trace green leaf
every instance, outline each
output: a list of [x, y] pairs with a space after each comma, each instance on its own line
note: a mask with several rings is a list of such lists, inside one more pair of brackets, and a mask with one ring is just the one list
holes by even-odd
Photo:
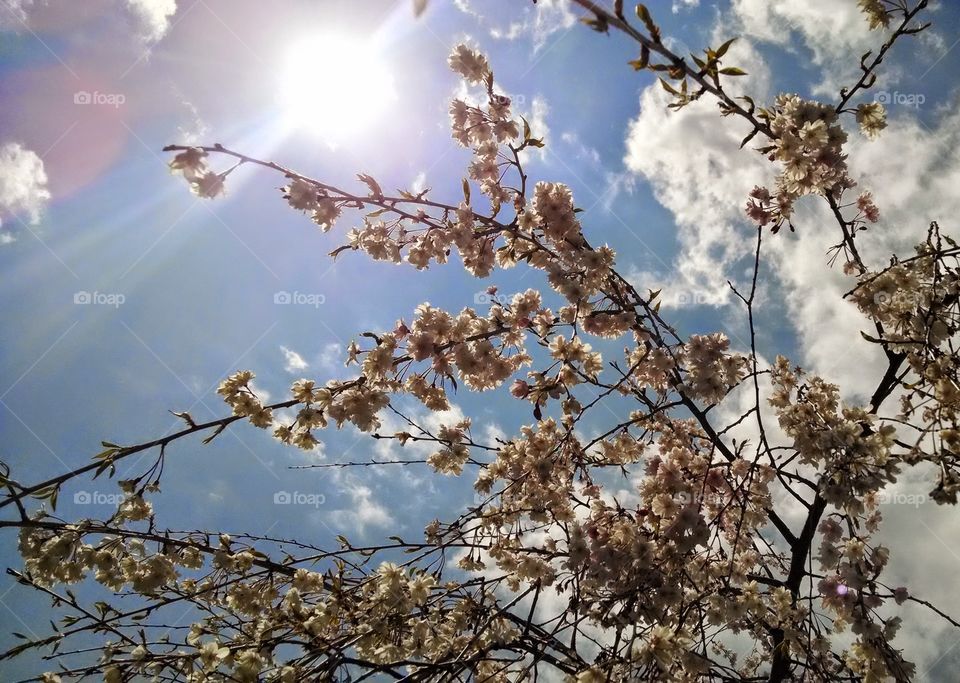
[[465, 177], [462, 182], [462, 186], [465, 204], [469, 205], [470, 203], [471, 193], [470, 186], [468, 181]]
[[660, 43], [660, 30], [653, 21], [651, 16], [646, 6], [642, 3], [638, 3], [636, 10], [637, 15], [645, 25], [652, 38], [655, 42]]
[[725, 55], [729, 48], [738, 38], [731, 38], [720, 46], [716, 51], [715, 55], [717, 59], [721, 58]]
[[720, 70], [719, 73], [724, 75], [733, 76], [744, 76], [749, 74], [738, 67], [727, 67]]
[[106, 460], [97, 467], [93, 479], [97, 479], [102, 473], [108, 469], [110, 469], [110, 477], [112, 478], [115, 471], [115, 466], [112, 460]]
[[36, 491], [32, 495], [33, 498], [40, 500], [46, 500], [50, 501], [52, 507], [55, 511], [60, 484], [54, 484], [50, 486]]
[[580, 20], [582, 22], [593, 30], [602, 33], [608, 33], [608, 21], [604, 15], [598, 15], [595, 17], [585, 17]]
[[680, 93], [675, 89], [664, 79], [660, 78], [660, 82], [663, 88], [668, 92], [674, 95], [679, 95]]
[[650, 57], [649, 49], [644, 45], [641, 50], [641, 54], [639, 59], [628, 62], [628, 64], [638, 71], [645, 69], [649, 63], [649, 55]]
[[98, 460], [108, 459], [117, 453], [118, 449], [114, 448], [108, 448], [99, 453], [92, 458]]
[[755, 129], [744, 138], [741, 143], [740, 147], [741, 149], [756, 136], [760, 129]]
[[204, 445], [208, 444], [214, 440], [219, 434], [223, 432], [226, 427], [226, 423], [218, 425], [215, 431], [209, 436], [202, 440], [202, 442]]
[[525, 140], [530, 138], [531, 134], [531, 129], [528, 122], [525, 117], [521, 115], [521, 119], [523, 123], [523, 136]]

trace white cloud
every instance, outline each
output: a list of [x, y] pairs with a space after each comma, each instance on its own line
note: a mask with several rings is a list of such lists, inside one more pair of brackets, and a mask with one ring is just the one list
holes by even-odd
[[577, 22], [577, 17], [571, 10], [569, 0], [540, 0], [536, 7], [536, 14], [533, 24], [532, 31], [535, 49], [541, 48], [554, 33], [571, 29]]
[[485, 421], [481, 432], [483, 440], [483, 443], [493, 446], [499, 441], [507, 441], [510, 437], [497, 422]]
[[333, 511], [330, 516], [334, 527], [339, 534], [342, 530], [352, 532], [364, 536], [368, 527], [385, 528], [396, 527], [396, 523], [393, 517], [389, 512], [376, 498], [373, 489], [352, 477], [344, 477], [345, 486], [344, 490], [350, 498], [351, 503], [349, 508]]
[[343, 348], [340, 343], [332, 342], [325, 344], [315, 361], [316, 365], [328, 371], [335, 372], [343, 372], [344, 355]]
[[[141, 28], [140, 34], [143, 39], [149, 42], [155, 42], [163, 38], [170, 26], [170, 20], [177, 10], [176, 0], [124, 0], [127, 7], [135, 16]], [[33, 0], [1, 0], [0, 5], [0, 29], [18, 31], [30, 26], [30, 10], [36, 7], [42, 7], [46, 2], [37, 3]]]
[[635, 186], [636, 175], [629, 170], [610, 171], [606, 168], [599, 150], [583, 142], [576, 131], [564, 131], [559, 139], [571, 149], [569, 150], [554, 151], [552, 159], [568, 170], [582, 176], [588, 171], [603, 175], [602, 189], [594, 191], [589, 184], [584, 183], [594, 200], [600, 204], [607, 213], [611, 212], [616, 201], [622, 192], [632, 193]]
[[310, 367], [300, 354], [285, 346], [281, 345], [279, 348], [284, 357], [285, 364], [284, 368], [288, 373], [295, 374]]
[[416, 194], [422, 192], [426, 187], [426, 171], [420, 171], [414, 179], [411, 185], [411, 191]]
[[18, 31], [22, 29], [27, 21], [27, 9], [33, 4], [33, 0], [4, 0], [0, 5], [0, 29]]
[[177, 128], [177, 141], [182, 144], [197, 145], [204, 143], [210, 131], [209, 127], [201, 116], [197, 107], [184, 96], [178, 89], [174, 88], [173, 93], [185, 110], [182, 121]]
[[[733, 25], [728, 28], [729, 35], [739, 35], [779, 45], [795, 53], [795, 60], [804, 61], [808, 54], [793, 47], [799, 37], [808, 50], [811, 63], [820, 68], [822, 81], [813, 88], [814, 95], [835, 98], [841, 86], [859, 77], [858, 57], [868, 50], [875, 50], [886, 36], [881, 32], [870, 30], [868, 21], [856, 3], [833, 0], [732, 0]], [[881, 83], [896, 78], [896, 74], [887, 67], [881, 75]]]
[[476, 8], [472, 5], [470, 0], [454, 0], [454, 4], [460, 11], [473, 17], [479, 20], [483, 20], [483, 17]]
[[570, 0], [540, 0], [533, 6], [524, 6], [520, 17], [512, 20], [507, 23], [491, 24], [490, 20], [478, 9], [479, 4], [473, 0], [455, 0], [456, 7], [461, 11], [471, 16], [482, 25], [487, 25], [490, 36], [496, 39], [509, 40], [529, 39], [534, 47], [534, 51], [538, 51], [545, 46], [550, 37], [560, 31], [568, 31], [577, 23], [577, 15], [572, 11]]
[[160, 40], [166, 33], [170, 25], [170, 20], [177, 10], [176, 0], [127, 0], [128, 6], [141, 23], [145, 38], [153, 43]]
[[605, 211], [612, 212], [617, 199], [622, 193], [632, 194], [635, 188], [636, 182], [636, 177], [628, 170], [617, 172], [605, 171], [605, 185], [601, 197], [601, 203]]
[[672, 13], [677, 14], [682, 10], [695, 8], [699, 6], [699, 0], [674, 0], [672, 7]]
[[[47, 177], [42, 159], [34, 152], [25, 148], [18, 143], [8, 143], [0, 147], [0, 227], [2, 227], [2, 214], [13, 215], [24, 214], [31, 224], [39, 221], [42, 210], [50, 198], [50, 193], [47, 187]], [[0, 234], [0, 244], [12, 242], [15, 238], [9, 230]]]
[[[530, 126], [532, 136], [541, 139], [546, 147], [550, 142], [550, 129], [547, 122], [547, 117], [550, 111], [550, 107], [546, 99], [540, 95], [535, 95], [531, 101], [530, 105], [530, 109], [526, 116]], [[545, 147], [538, 148], [529, 148], [532, 154], [536, 155], [541, 159], [545, 158], [547, 151]]]
[[583, 143], [576, 132], [572, 131], [565, 131], [560, 136], [561, 140], [572, 148], [574, 159], [580, 161], [584, 161], [595, 167], [601, 166], [601, 155], [597, 149]]
[[267, 390], [259, 386], [253, 381], [248, 383], [248, 388], [255, 394], [262, 404], [266, 404], [270, 403], [272, 394]]
[[[674, 265], [655, 264], [646, 269], [635, 269], [631, 274], [637, 284], [656, 289], [664, 286], [663, 305], [668, 307], [690, 301], [719, 305], [727, 300], [729, 289], [726, 283], [732, 265], [753, 248], [742, 226], [742, 206], [750, 189], [771, 174], [760, 155], [738, 148], [749, 127], [731, 118], [719, 122], [716, 105], [705, 97], [678, 111], [667, 109], [667, 96], [657, 83], [641, 93], [639, 116], [631, 123], [627, 136], [626, 167], [649, 181], [658, 202], [673, 212], [677, 224], [680, 255]], [[760, 102], [769, 88], [769, 72], [750, 42], [742, 40], [730, 47], [730, 63], [749, 64], [750, 75], [731, 85], [733, 95], [748, 91]]]

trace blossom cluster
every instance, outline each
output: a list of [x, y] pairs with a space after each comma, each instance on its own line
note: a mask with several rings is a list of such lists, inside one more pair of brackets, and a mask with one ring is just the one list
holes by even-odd
[[[132, 676], [172, 674], [193, 682], [227, 679], [250, 683], [264, 679], [284, 683], [301, 680], [305, 672], [298, 664], [279, 661], [275, 650], [283, 643], [333, 643], [345, 633], [362, 633], [355, 641], [357, 653], [370, 661], [390, 663], [418, 658], [442, 660], [466, 649], [481, 654], [491, 647], [515, 639], [517, 630], [503, 617], [491, 618], [490, 627], [477, 634], [474, 616], [492, 596], [484, 596], [480, 602], [468, 596], [449, 598], [449, 588], [439, 587], [434, 576], [419, 570], [406, 571], [392, 563], [383, 563], [349, 593], [333, 589], [326, 575], [300, 567], [284, 577], [272, 577], [256, 570], [255, 564], [263, 555], [221, 533], [218, 546], [200, 551], [201, 545], [189, 540], [162, 544], [161, 549], [152, 553], [144, 541], [119, 534], [106, 536], [93, 544], [83, 542], [89, 532], [79, 525], [70, 529], [23, 528], [19, 543], [31, 581], [41, 585], [79, 582], [91, 571], [99, 582], [114, 592], [128, 587], [142, 595], [176, 600], [186, 596], [200, 607], [201, 618], [178, 641], [169, 638], [157, 643], [107, 642], [99, 660], [106, 681], [127, 681]], [[231, 630], [216, 613], [222, 609], [248, 620], [247, 624]], [[181, 577], [182, 572], [202, 569], [208, 560], [213, 571], [200, 580]], [[45, 680], [58, 680], [52, 673]]]
[[315, 184], [300, 178], [295, 178], [286, 189], [286, 197], [288, 202], [293, 208], [310, 214], [314, 222], [318, 224], [324, 232], [329, 231], [341, 213], [342, 202], [338, 202], [327, 195], [320, 192]]
[[858, 4], [862, 11], [866, 14], [869, 21], [871, 30], [881, 28], [888, 28], [890, 24], [891, 15], [889, 11], [885, 6], [883, 0], [858, 0]]
[[728, 392], [742, 380], [746, 373], [747, 359], [740, 354], [729, 352], [729, 338], [719, 332], [708, 335], [691, 335], [686, 343], [673, 346], [652, 347], [646, 344], [639, 344], [627, 352], [626, 359], [634, 369], [630, 377], [635, 386], [641, 388], [650, 388], [663, 395], [673, 389], [682, 391], [686, 396], [711, 404], [719, 403]]
[[[106, 536], [94, 544], [84, 542], [86, 531], [82, 523], [69, 528], [57, 530], [38, 525], [25, 527], [20, 532], [18, 549], [25, 562], [25, 568], [33, 580], [41, 585], [76, 584], [91, 574], [97, 582], [115, 592], [128, 588], [140, 593], [152, 594], [176, 579], [178, 575], [176, 567], [193, 568], [199, 566], [201, 556], [194, 550], [173, 545], [165, 552], [151, 553], [143, 542], [136, 538], [128, 539]], [[40, 522], [44, 521], [46, 513], [39, 513], [35, 519]]]
[[875, 415], [861, 407], [840, 405], [839, 387], [816, 376], [805, 376], [799, 368], [791, 368], [787, 358], [778, 355], [771, 377], [774, 390], [768, 401], [776, 412], [780, 426], [794, 441], [793, 446], [799, 454], [800, 461], [816, 466], [823, 474], [821, 493], [828, 502], [851, 513], [862, 511], [864, 497], [895, 481], [900, 469], [897, 460], [890, 456], [897, 429], [889, 424], [878, 424]]
[[[549, 317], [549, 312], [541, 309], [539, 295], [529, 290], [515, 296], [513, 305], [493, 307], [486, 317], [468, 307], [455, 316], [426, 302], [417, 308], [409, 329], [404, 325], [399, 335], [407, 356], [414, 361], [429, 361], [431, 372], [438, 378], [452, 377], [455, 369], [464, 384], [477, 391], [488, 390], [499, 386], [522, 366], [531, 361], [524, 349], [524, 329], [532, 324], [531, 318], [543, 315]], [[434, 403], [445, 404], [445, 395], [439, 394], [439, 387], [412, 376], [406, 380], [406, 389], [429, 407]]]
[[853, 518], [834, 515], [824, 518], [817, 529], [822, 537], [817, 557], [821, 570], [827, 573], [817, 584], [822, 604], [832, 612], [835, 630], [839, 632], [849, 628], [857, 638], [846, 654], [846, 663], [851, 669], [867, 678], [881, 680], [887, 677], [908, 680], [915, 674], [915, 665], [904, 660], [900, 653], [886, 644], [897, 635], [902, 620], [897, 616], [882, 618], [878, 613], [886, 598], [891, 596], [896, 604], [901, 604], [910, 596], [906, 587], [897, 587], [891, 595], [881, 597], [877, 578], [889, 561], [889, 549], [879, 544], [871, 544], [869, 537], [879, 528], [880, 516], [874, 496], [867, 496], [867, 513], [851, 524]]
[[206, 162], [208, 155], [203, 149], [193, 147], [185, 150], [177, 154], [169, 164], [170, 171], [181, 173], [190, 185], [193, 192], [198, 196], [204, 198], [214, 198], [224, 193], [224, 187], [225, 175], [211, 170], [207, 167]]
[[234, 415], [248, 418], [252, 425], [262, 428], [267, 428], [273, 423], [272, 409], [263, 406], [256, 394], [251, 387], [251, 383], [255, 376], [251, 371], [241, 371], [232, 375], [222, 382], [218, 388], [217, 392], [232, 409]]
[[428, 463], [437, 471], [444, 474], [459, 475], [469, 457], [469, 447], [465, 442], [466, 434], [470, 427], [471, 419], [465, 419], [452, 426], [442, 426], [438, 433], [438, 438], [445, 446], [429, 456]]
[[[774, 106], [765, 113], [774, 144], [761, 150], [782, 166], [774, 191], [757, 185], [751, 193], [746, 206], [747, 216], [761, 227], [771, 223], [775, 233], [792, 217], [794, 203], [801, 197], [811, 194], [836, 196], [856, 184], [849, 176], [843, 147], [848, 136], [841, 126], [837, 109], [816, 101], [805, 100], [794, 94], [781, 94], [776, 99]], [[859, 105], [854, 112], [861, 133], [874, 140], [886, 126], [886, 110], [881, 102], [867, 102]], [[861, 206], [869, 221], [876, 222], [878, 213], [870, 200], [870, 193], [864, 193], [857, 202], [873, 207], [869, 212]]]
[[777, 97], [773, 108], [766, 113], [774, 140], [773, 145], [765, 149], [771, 161], [779, 161], [782, 165], [775, 192], [759, 187], [754, 189], [746, 207], [749, 217], [761, 226], [771, 222], [776, 230], [792, 216], [794, 201], [807, 194], [826, 194], [854, 185], [847, 174], [846, 155], [842, 150], [847, 137], [839, 122], [839, 117], [833, 107], [818, 102], [805, 100], [794, 94], [782, 94]]
[[898, 350], [915, 356], [916, 343], [921, 341], [934, 347], [940, 347], [951, 335], [955, 323], [950, 306], [944, 306], [944, 300], [960, 293], [960, 279], [956, 272], [939, 272], [937, 260], [929, 244], [923, 243], [917, 246], [917, 257], [906, 263], [896, 264], [879, 272], [864, 272], [851, 298], [865, 315], [884, 326], [886, 339]]
[[886, 118], [886, 112], [883, 104], [876, 102], [870, 102], [859, 105], [856, 111], [856, 119], [862, 133], [870, 139], [876, 139], [882, 130], [887, 127]]

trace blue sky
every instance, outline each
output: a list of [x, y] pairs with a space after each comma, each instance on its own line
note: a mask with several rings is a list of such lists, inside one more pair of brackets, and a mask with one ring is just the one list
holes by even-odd
[[[167, 171], [163, 145], [180, 142], [219, 143], [346, 187], [356, 187], [355, 172], [370, 173], [386, 188], [411, 188], [422, 173], [435, 195], [456, 202], [468, 155], [449, 138], [446, 108], [458, 85], [445, 60], [455, 42], [470, 38], [487, 52], [499, 82], [548, 142], [544, 154], [527, 160], [532, 178], [564, 181], [572, 187], [591, 241], [613, 245], [621, 268], [649, 286], [665, 285], [706, 305], [667, 304], [682, 330], [744, 335], [743, 320], [722, 292], [725, 278], [742, 281], [751, 231], [741, 218], [740, 174], [758, 165], [758, 154], [732, 148], [713, 104], [701, 103], [680, 115], [664, 113], [649, 74], [635, 74], [626, 64], [636, 50], [620, 35], [601, 36], [575, 24], [573, 12], [562, 2], [434, 1], [418, 20], [407, 2], [290, 1], [275, 7], [251, 0], [187, 0], [150, 2], [0, 2], [0, 150], [0, 272], [4, 272], [0, 366], [0, 456], [21, 480], [34, 481], [87, 462], [103, 439], [127, 445], [165, 434], [177, 423], [167, 410], [188, 410], [199, 420], [227, 414], [214, 389], [225, 376], [241, 368], [257, 371], [257, 385], [278, 400], [298, 377], [344, 377], [343, 349], [358, 331], [389, 328], [423, 301], [458, 311], [491, 283], [507, 293], [542, 282], [519, 268], [478, 283], [455, 263], [423, 273], [346, 254], [334, 263], [325, 255], [341, 243], [353, 217], [324, 234], [280, 200], [280, 176], [245, 168], [230, 176], [227, 197], [212, 202], [198, 199]], [[413, 455], [389, 450], [350, 431], [325, 433], [323, 454], [306, 454], [280, 445], [263, 432], [241, 425], [204, 447], [195, 439], [171, 447], [156, 509], [163, 524], [175, 529], [203, 527], [305, 537], [321, 545], [340, 533], [369, 541], [394, 533], [417, 538], [424, 523], [470, 500], [469, 481], [438, 478], [421, 469], [289, 470], [291, 465]], [[873, 253], [876, 258], [920, 232], [928, 216], [952, 219], [955, 200], [929, 188], [960, 175], [960, 163], [945, 141], [956, 140], [959, 9], [942, 2], [932, 13], [934, 33], [897, 48], [878, 87], [892, 96], [890, 143], [865, 152], [860, 170], [892, 217]], [[764, 60], [742, 86], [762, 103], [781, 91], [830, 97], [866, 46], [880, 41], [855, 21], [854, 1], [696, 2], [648, 3], [672, 44], [695, 50], [743, 34], [734, 55]], [[342, 35], [378, 51], [392, 72], [397, 95], [369, 128], [332, 147], [313, 130], [289, 127], [279, 91], [287, 47], [298, 40]], [[857, 322], [839, 322], [850, 311], [817, 308], [819, 295], [833, 285], [820, 273], [825, 247], [784, 233], [764, 285], [762, 353], [783, 353], [846, 379], [852, 358], [843, 356]], [[11, 587], [9, 577], [0, 582], [0, 649], [12, 643], [8, 631], [45, 628], [44, 601]], [[458, 394], [455, 401], [480, 432], [495, 428], [510, 433], [529, 419], [509, 398]], [[64, 490], [58, 510], [65, 517], [108, 515], [108, 506], [74, 505], [75, 492], [115, 494], [112, 484], [99, 479]], [[276, 491], [323, 494], [318, 507], [273, 504]], [[277, 305], [278, 291], [316, 295], [320, 305]], [[800, 233], [816, 234], [822, 215], [801, 210]], [[110, 96], [111, 102], [77, 103], [80, 91]], [[30, 152], [42, 162], [42, 175], [19, 164]], [[33, 670], [22, 662], [0, 664], [12, 676]], [[15, 566], [14, 538], [7, 534], [0, 547]], [[829, 333], [812, 333], [810, 325], [837, 317]], [[322, 89], [329, 65], [318, 66], [312, 88]], [[280, 347], [294, 352], [306, 366], [286, 371], [292, 357]], [[102, 303], [74, 303], [85, 291]], [[894, 223], [895, 216], [914, 219], [910, 229]], [[948, 524], [932, 510], [929, 524]]]

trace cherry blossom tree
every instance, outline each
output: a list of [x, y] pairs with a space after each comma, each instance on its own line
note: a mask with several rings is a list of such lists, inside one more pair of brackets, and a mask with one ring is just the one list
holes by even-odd
[[[300, 379], [285, 400], [266, 404], [254, 388], [252, 371], [238, 370], [218, 388], [231, 414], [206, 423], [181, 412], [182, 430], [132, 446], [109, 443], [89, 464], [34, 484], [5, 468], [2, 527], [17, 530], [23, 568], [11, 571], [21, 584], [48, 596], [63, 615], [48, 637], [25, 640], [2, 658], [40, 650], [52, 666], [35, 680], [55, 681], [100, 675], [106, 680], [267, 681], [507, 681], [532, 679], [581, 681], [908, 681], [916, 672], [897, 642], [899, 605], [912, 600], [959, 627], [931, 601], [883, 579], [890, 550], [873, 539], [882, 523], [877, 495], [906, 469], [922, 465], [936, 474], [929, 487], [936, 503], [956, 505], [959, 486], [958, 245], [933, 222], [916, 251], [873, 265], [857, 250], [880, 215], [874, 197], [848, 174], [845, 149], [849, 129], [876, 138], [887, 124], [880, 103], [854, 104], [873, 85], [883, 58], [902, 39], [922, 31], [926, 0], [859, 0], [879, 45], [860, 60], [861, 77], [828, 103], [783, 93], [767, 106], [728, 93], [730, 82], [746, 72], [728, 60], [732, 40], [690, 56], [672, 53], [647, 7], [574, 0], [589, 28], [635, 43], [634, 70], [656, 73], [676, 110], [705, 97], [750, 127], [742, 154], [765, 154], [778, 173], [773, 187], [758, 187], [743, 201], [755, 227], [752, 278], [732, 291], [750, 330], [750, 346], [736, 349], [722, 333], [681, 336], [660, 311], [660, 292], [639, 291], [618, 269], [614, 249], [596, 241], [568, 186], [529, 177], [524, 162], [530, 150], [544, 144], [503, 94], [485, 55], [459, 44], [448, 59], [475, 99], [451, 102], [453, 141], [473, 152], [465, 180], [441, 199], [429, 190], [388, 192], [366, 174], [354, 190], [221, 146], [170, 146], [171, 166], [200, 197], [215, 198], [229, 188], [232, 174], [254, 169], [283, 182], [282, 200], [339, 240], [333, 258], [367, 257], [416, 269], [462, 267], [476, 279], [513, 266], [542, 272], [550, 288], [493, 297], [491, 305], [448, 311], [424, 303], [386, 330], [364, 332], [349, 346], [349, 380]], [[246, 421], [292, 447], [313, 450], [326, 429], [356, 428], [374, 438], [432, 446], [423, 464], [440, 477], [469, 477], [478, 495], [449, 519], [433, 521], [416, 540], [393, 537], [377, 545], [317, 547], [308, 540], [167, 529], [153, 511], [165, 461], [194, 437], [208, 441]], [[836, 222], [836, 242], [822, 246], [850, 281], [846, 297], [863, 315], [866, 339], [881, 348], [888, 364], [867, 404], [844, 403], [837, 386], [783, 358], [765, 362], [757, 352], [754, 316], [765, 243], [796, 229], [794, 206], [801, 201], [826, 202]], [[431, 412], [448, 409], [452, 393], [500, 391], [533, 415], [517, 435], [485, 442], [473, 432], [470, 418], [434, 430], [402, 412], [398, 399], [410, 396]], [[112, 476], [118, 463], [144, 453], [152, 457], [139, 475], [117, 482], [124, 499], [108, 519], [65, 520], [54, 511], [59, 491], [80, 476]], [[136, 601], [84, 603], [69, 587], [90, 580]], [[577, 426], [614, 399], [625, 406], [598, 436], [588, 439]], [[167, 614], [188, 607], [191, 627], [170, 632]], [[381, 419], [388, 410], [404, 419], [407, 430], [386, 434]], [[93, 633], [101, 644], [92, 650], [72, 643]], [[787, 523], [785, 509], [801, 510], [801, 525]], [[616, 486], [635, 492], [629, 504], [617, 500]], [[745, 426], [755, 437], [735, 438]]]

